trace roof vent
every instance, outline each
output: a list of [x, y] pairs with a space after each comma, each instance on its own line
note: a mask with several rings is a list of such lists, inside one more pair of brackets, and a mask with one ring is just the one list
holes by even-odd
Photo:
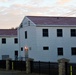
[[28, 26], [30, 26], [30, 21], [28, 21]]
[[59, 19], [59, 17], [56, 18]]

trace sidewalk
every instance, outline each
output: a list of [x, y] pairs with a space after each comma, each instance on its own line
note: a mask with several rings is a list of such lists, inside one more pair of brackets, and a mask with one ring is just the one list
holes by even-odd
[[5, 71], [0, 70], [0, 75], [46, 75], [44, 74], [38, 74], [34, 73], [26, 74], [26, 72], [24, 71], [9, 71], [3, 70]]

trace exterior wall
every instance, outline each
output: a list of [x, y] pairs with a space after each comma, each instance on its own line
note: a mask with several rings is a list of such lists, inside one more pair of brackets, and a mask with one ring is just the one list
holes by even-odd
[[[75, 57], [76, 59], [76, 56], [75, 55], [71, 55], [71, 47], [76, 47], [76, 37], [71, 37], [70, 33], [70, 29], [76, 29], [76, 27], [72, 27], [66, 26], [62, 27], [58, 26], [60, 27], [56, 26], [57, 27], [53, 26], [55, 27], [36, 27], [36, 25], [32, 22], [30, 20], [30, 26], [28, 26], [28, 22], [29, 20], [28, 18], [24, 18], [24, 20], [22, 22], [23, 27], [21, 29], [20, 27], [18, 31], [19, 45], [20, 57], [24, 57], [25, 60], [25, 53], [26, 55], [25, 47], [28, 47], [28, 54], [29, 58], [32, 58], [36, 61], [46, 61], [57, 62], [58, 59], [63, 58], [70, 59], [70, 62], [76, 62]], [[49, 37], [43, 37], [42, 34], [42, 29], [48, 29], [49, 35]], [[57, 29], [62, 29], [63, 31], [63, 36], [61, 37], [57, 37]], [[60, 55], [60, 57], [57, 53], [57, 48], [58, 48], [61, 47], [63, 48], [63, 56]], [[49, 48], [49, 50], [43, 50], [43, 46], [48, 46]], [[27, 31], [27, 39], [25, 39], [25, 31]], [[23, 51], [21, 51], [21, 46], [23, 49]]]
[[[2, 55], [9, 55], [9, 59], [10, 57], [13, 61], [15, 58], [15, 53], [13, 53], [17, 50], [18, 52], [18, 44], [15, 44], [14, 42], [14, 38], [18, 38], [16, 37], [0, 37], [0, 59], [2, 59]], [[6, 44], [2, 44], [2, 38], [6, 38]]]
[[[18, 57], [22, 57], [23, 60], [26, 60], [25, 56], [27, 55], [29, 58], [33, 58], [36, 61], [46, 61], [57, 62], [59, 58], [60, 59], [63, 58], [70, 59], [70, 62], [72, 62], [76, 63], [76, 55], [72, 55], [71, 53], [71, 49], [72, 47], [76, 47], [76, 37], [71, 37], [70, 29], [76, 29], [76, 27], [70, 26], [70, 27], [68, 26], [64, 27], [66, 26], [60, 27], [61, 26], [57, 27], [59, 26], [54, 27], [56, 26], [52, 27], [36, 27], [36, 26], [31, 20], [26, 17], [25, 17], [22, 22], [22, 24], [21, 22], [22, 27], [19, 27], [18, 30], [18, 44], [15, 44], [14, 42], [14, 38], [17, 38], [17, 35], [16, 37], [12, 36], [8, 37], [0, 37], [0, 59], [2, 59], [2, 55], [9, 55], [9, 59], [10, 58], [14, 60], [15, 58], [15, 53], [13, 52], [18, 51]], [[48, 29], [49, 35], [48, 37], [43, 37], [42, 34], [42, 29]], [[57, 29], [62, 29], [63, 31], [63, 36], [61, 37], [57, 37]], [[57, 54], [57, 48], [58, 48], [61, 47], [63, 48], [63, 54], [62, 56]], [[6, 44], [2, 44], [2, 38], [6, 38]], [[45, 46], [48, 46], [49, 48], [49, 50], [43, 50], [44, 45]], [[25, 31], [27, 31], [27, 39], [25, 39]], [[25, 47], [29, 48], [28, 49], [28, 52], [26, 52]], [[22, 52], [21, 49], [21, 48], [23, 48]]]
[[[19, 45], [19, 53], [21, 58], [22, 56], [22, 60], [26, 60], [25, 56], [26, 54], [25, 47], [28, 47], [28, 51], [32, 54], [33, 50], [36, 50], [36, 29], [35, 24], [28, 19], [29, 18], [23, 18], [26, 19], [22, 21], [22, 27], [18, 29], [18, 33]], [[25, 31], [27, 31], [27, 39], [25, 39]], [[30, 21], [30, 26], [28, 25], [28, 21]], [[21, 51], [21, 48], [23, 48], [23, 51]], [[31, 51], [32, 51], [32, 52], [31, 53]], [[28, 55], [29, 57], [29, 54]], [[34, 54], [34, 56], [35, 56], [35, 55]]]
[[[71, 47], [76, 47], [76, 37], [71, 37], [70, 34], [70, 29], [75, 29], [75, 27], [36, 27], [36, 37], [37, 45], [36, 50], [34, 49], [30, 51], [29, 49], [29, 56], [30, 58], [34, 58], [34, 60], [46, 61], [57, 62], [57, 60], [61, 58], [65, 58], [70, 59], [70, 62], [76, 62], [75, 57], [76, 59], [76, 56], [75, 55], [71, 55]], [[43, 37], [42, 34], [42, 29], [48, 29], [49, 31], [49, 37]], [[57, 52], [57, 48], [59, 47], [63, 47], [63, 56], [58, 56]], [[57, 29], [63, 29], [63, 37], [57, 37]], [[43, 46], [48, 46], [49, 48], [49, 50], [43, 50]], [[32, 41], [32, 36], [31, 39]]]

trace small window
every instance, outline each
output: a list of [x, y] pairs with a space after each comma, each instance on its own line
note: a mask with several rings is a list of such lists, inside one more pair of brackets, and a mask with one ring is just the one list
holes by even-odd
[[57, 49], [58, 51], [58, 55], [63, 55], [63, 48], [59, 48]]
[[25, 31], [25, 39], [27, 39], [27, 31]]
[[49, 50], [49, 47], [43, 47], [43, 50]]
[[15, 55], [19, 56], [18, 55], [18, 51], [15, 51]]
[[72, 37], [76, 37], [76, 29], [71, 29], [71, 35]]
[[18, 51], [13, 52], [15, 53], [15, 60], [18, 60]]
[[30, 21], [28, 21], [28, 26], [30, 26]]
[[9, 55], [2, 55], [2, 60], [7, 60], [9, 57]]
[[15, 44], [19, 43], [18, 42], [18, 38], [15, 38], [14, 41]]
[[76, 55], [76, 47], [72, 47], [74, 48], [71, 48], [71, 51], [72, 55]]
[[2, 44], [6, 44], [6, 38], [2, 38]]
[[42, 30], [43, 36], [44, 37], [48, 37], [48, 29], [44, 29]]
[[21, 51], [23, 51], [23, 47], [21, 47]]
[[57, 29], [57, 37], [62, 37], [63, 36], [62, 33], [62, 29]]

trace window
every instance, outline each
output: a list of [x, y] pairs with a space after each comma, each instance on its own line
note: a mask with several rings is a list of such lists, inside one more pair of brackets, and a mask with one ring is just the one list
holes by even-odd
[[2, 44], [6, 44], [6, 38], [2, 38]]
[[62, 37], [62, 29], [57, 29], [57, 37]]
[[63, 48], [59, 48], [57, 49], [58, 51], [58, 55], [63, 55]]
[[23, 47], [21, 47], [21, 51], [23, 51]]
[[72, 47], [74, 48], [71, 48], [71, 51], [72, 55], [76, 55], [76, 47]]
[[15, 38], [14, 41], [15, 44], [19, 43], [18, 42], [18, 38]]
[[9, 57], [9, 55], [2, 55], [2, 60], [7, 60]]
[[27, 39], [27, 31], [25, 31], [25, 39]]
[[76, 37], [76, 29], [71, 29], [71, 35], [72, 37]]
[[43, 37], [48, 37], [48, 29], [44, 29], [42, 30], [43, 32]]
[[13, 52], [15, 53], [15, 60], [18, 60], [18, 51]]
[[15, 51], [15, 55], [19, 56], [18, 55], [18, 51]]
[[43, 47], [43, 50], [49, 50], [49, 47]]

